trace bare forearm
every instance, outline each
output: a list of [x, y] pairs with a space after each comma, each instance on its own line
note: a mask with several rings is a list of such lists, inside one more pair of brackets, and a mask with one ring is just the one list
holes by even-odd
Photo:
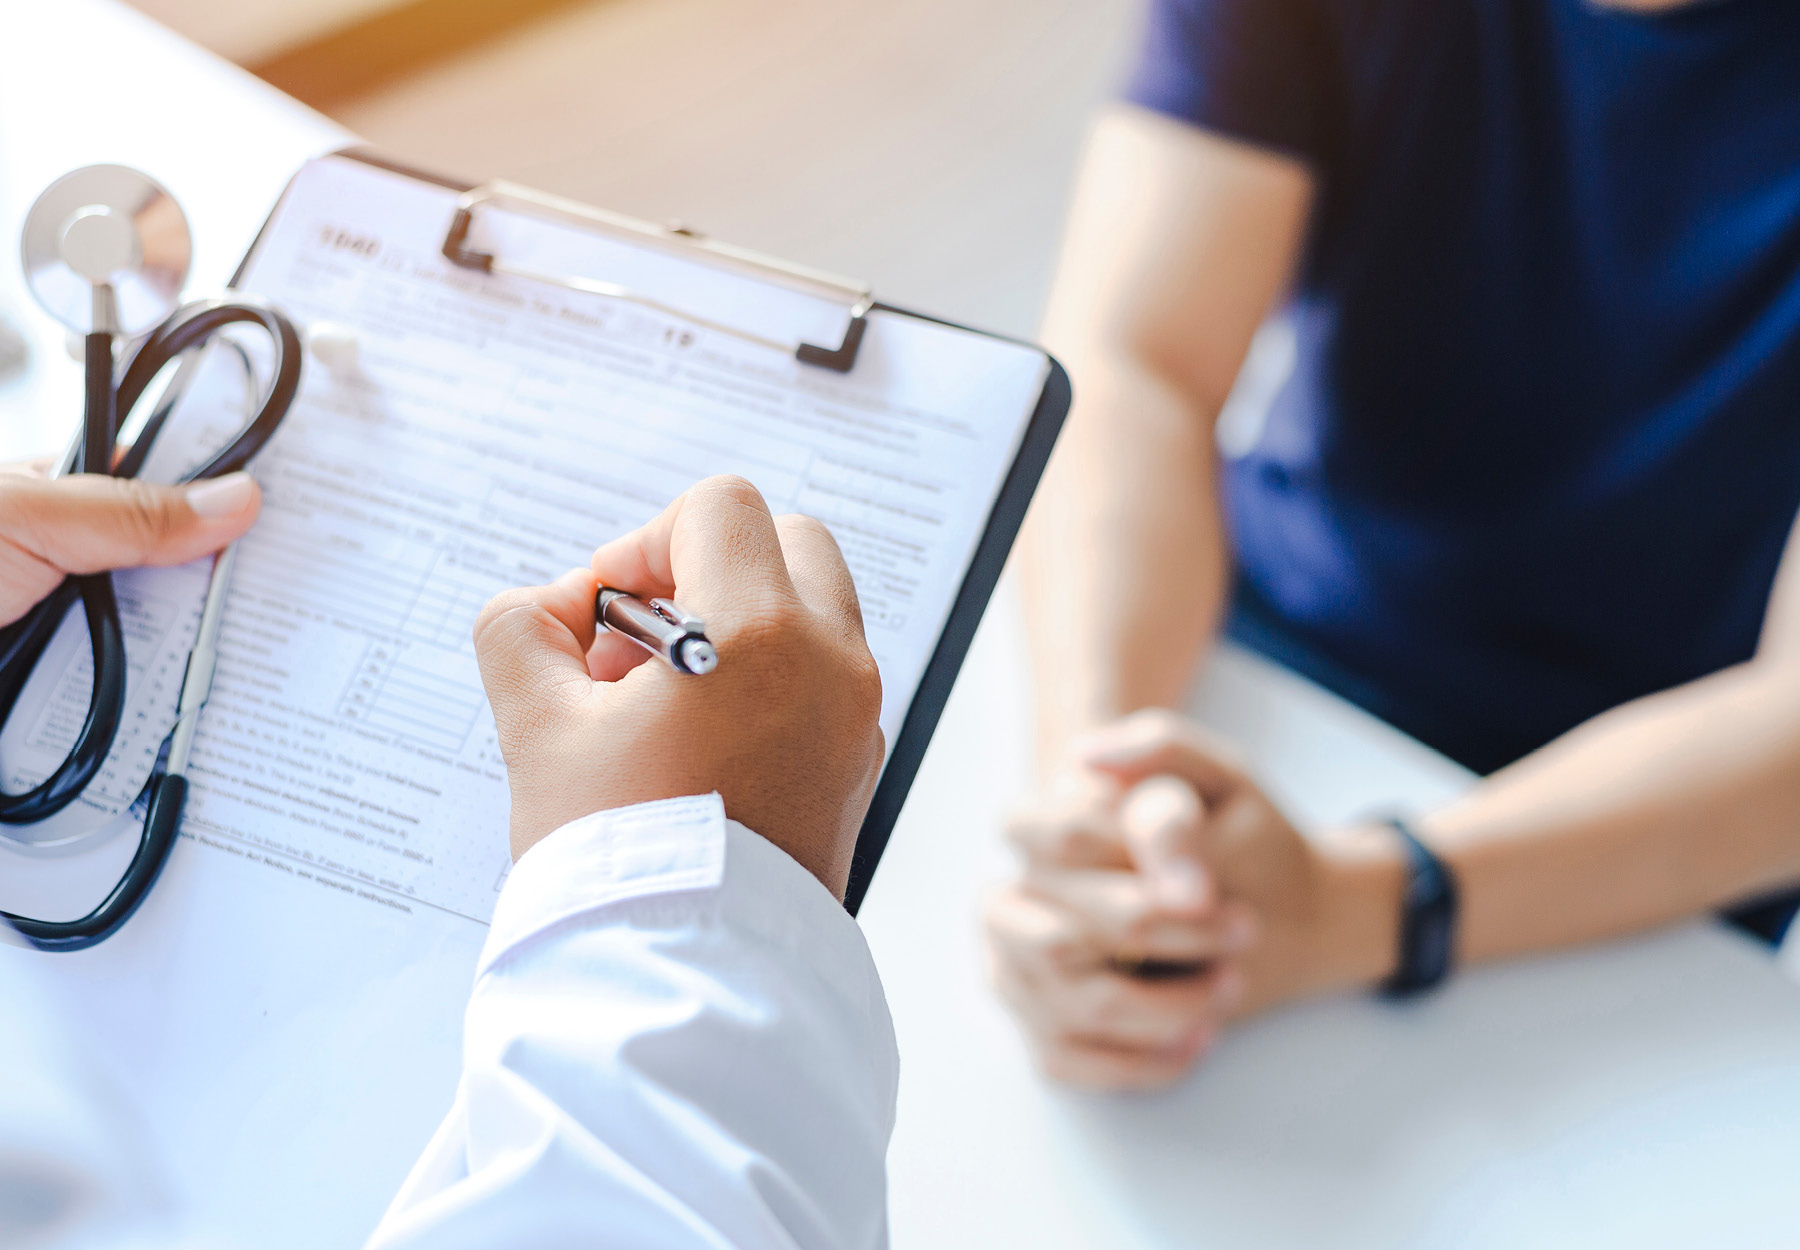
[[1038, 680], [1041, 759], [1053, 761], [1070, 734], [1141, 707], [1178, 704], [1217, 622], [1226, 583], [1227, 552], [1216, 500], [1214, 422], [1257, 327], [1282, 290], [1298, 255], [1311, 196], [1311, 175], [1299, 164], [1138, 109], [1112, 109], [1097, 122], [1071, 210], [1068, 232], [1043, 327], [1043, 338], [1076, 378], [1076, 403], [1036, 507], [1022, 556]]
[[[1586, 943], [1653, 927], [1800, 881], [1800, 665], [1759, 661], [1612, 709], [1476, 786], [1464, 798], [1415, 821], [1420, 833], [1449, 864], [1460, 887], [1457, 962], [1475, 963]], [[1393, 971], [1405, 874], [1397, 839], [1385, 827], [1361, 826], [1326, 833], [1316, 851], [1330, 904], [1317, 919], [1305, 954], [1267, 990], [1270, 1001], [1319, 990], [1369, 984]]]
[[1605, 938], [1695, 914], [1800, 879], [1800, 667], [1758, 661], [1613, 709], [1491, 778], [1460, 801], [1425, 818], [1422, 828], [1452, 863], [1462, 887], [1461, 957], [1476, 961]]
[[1218, 619], [1224, 595], [1228, 556], [1215, 499], [1216, 462], [1210, 414], [1197, 414], [1172, 388], [1147, 369], [1128, 363], [1092, 361], [1083, 373], [1084, 387], [1031, 519], [1021, 554], [1036, 680], [1040, 757], [1056, 759], [1067, 736], [1145, 706], [1179, 706]]

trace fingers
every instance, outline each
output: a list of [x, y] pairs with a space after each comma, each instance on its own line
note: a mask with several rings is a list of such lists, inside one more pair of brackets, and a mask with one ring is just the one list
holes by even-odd
[[506, 591], [489, 602], [478, 617], [473, 630], [476, 655], [504, 747], [532, 737], [558, 699], [582, 695], [593, 688], [586, 657], [597, 631], [592, 606], [597, 584], [590, 570], [576, 568], [549, 585]]
[[1103, 772], [1128, 787], [1157, 774], [1171, 774], [1189, 782], [1203, 801], [1217, 801], [1242, 786], [1247, 780], [1229, 747], [1192, 720], [1163, 709], [1146, 709], [1081, 737], [1071, 744], [1071, 751], [1082, 766]]
[[640, 665], [652, 659], [651, 653], [631, 640], [609, 630], [601, 630], [588, 654], [589, 674], [594, 681], [609, 683], [617, 682]]
[[1205, 811], [1194, 788], [1178, 777], [1158, 774], [1138, 783], [1125, 796], [1120, 807], [1119, 824], [1127, 847], [1150, 895], [1171, 911], [1195, 915], [1203, 913], [1214, 903], [1214, 883], [1205, 863]]
[[1237, 993], [1242, 974], [1229, 965], [1216, 966], [1190, 977], [1163, 981], [1146, 981], [1113, 972], [1097, 972], [1066, 978], [1052, 984], [1032, 984], [1016, 967], [1002, 966], [996, 973], [996, 987], [1041, 1043], [1083, 1043], [1121, 1050], [1160, 1053], [1194, 1051], [1220, 1031], [1229, 995]]
[[[597, 581], [645, 597], [679, 597], [683, 606], [707, 618], [724, 609], [713, 639], [717, 643], [745, 613], [733, 609], [762, 608], [769, 594], [793, 597], [845, 636], [863, 643], [864, 624], [854, 582], [836, 541], [825, 526], [813, 518], [794, 515], [772, 518], [760, 493], [742, 478], [714, 477], [695, 485], [648, 524], [597, 549], [591, 561]], [[602, 631], [589, 656], [589, 672], [595, 681], [616, 681], [645, 660], [648, 654], [628, 640]]]
[[1041, 1031], [1139, 1044], [1172, 1043], [1181, 1031], [1173, 1025], [1230, 1010], [1243, 986], [1234, 960], [1254, 943], [1255, 931], [1236, 910], [1226, 915], [1203, 940], [1193, 941], [1184, 935], [1130, 934], [1132, 953], [1157, 949], [1206, 959], [1205, 969], [1190, 977], [1147, 979], [1126, 975], [1113, 967], [1110, 958], [1121, 950], [1097, 935], [1092, 918], [1030, 889], [1012, 885], [993, 894], [985, 916], [989, 948], [997, 978], [1005, 977], [1016, 1008]]
[[705, 617], [718, 610], [762, 605], [769, 594], [790, 595], [794, 593], [773, 518], [758, 490], [743, 478], [711, 477], [693, 486], [648, 524], [597, 549], [592, 559], [592, 570], [600, 584], [616, 587], [646, 598], [679, 596], [683, 606]]
[[1049, 1073], [1059, 1079], [1111, 1088], [1132, 1088], [1165, 1083], [1180, 1074], [1216, 1037], [1224, 1017], [1241, 998], [1244, 979], [1234, 960], [1217, 959], [1195, 975], [1168, 980], [1146, 981], [1085, 961], [1092, 948], [1064, 910], [1015, 891], [998, 894], [990, 907], [988, 921], [990, 964], [996, 987], [1023, 1020]]
[[[1143, 873], [1116, 869], [1071, 867], [1039, 863], [1030, 867], [1022, 880], [991, 895], [984, 917], [992, 977], [999, 992], [1020, 1018], [1047, 1075], [1070, 1084], [1114, 1090], [1158, 1088], [1178, 1078], [1212, 1045], [1228, 1016], [1241, 1005], [1245, 992], [1243, 961], [1261, 939], [1256, 908], [1239, 899], [1214, 899], [1201, 914], [1171, 912]], [[1159, 976], [1133, 975], [1132, 966], [1146, 964], [1170, 970]]]
[[1034, 806], [1012, 814], [1006, 826], [1007, 838], [1030, 865], [1127, 869], [1134, 866], [1118, 822], [1117, 808], [1121, 790], [1110, 777], [1093, 774], [1068, 774], [1058, 778], [1051, 794]]
[[261, 495], [255, 481], [243, 472], [184, 486], [162, 486], [93, 474], [78, 474], [50, 481], [26, 474], [10, 474], [0, 480], [0, 538], [62, 573], [87, 573], [138, 566], [183, 564], [218, 550], [247, 532], [260, 509]]
[[1062, 967], [1098, 967], [1119, 959], [1188, 963], [1204, 962], [1242, 953], [1253, 944], [1256, 933], [1253, 909], [1239, 901], [1227, 901], [1199, 915], [1174, 913], [1164, 907], [1142, 874], [1109, 870], [1044, 868], [1032, 871], [1018, 887], [1033, 899], [1051, 904], [1067, 921], [1067, 932], [1035, 933], [1032, 943]]
[[1246, 852], [1268, 842], [1270, 831], [1292, 833], [1226, 749], [1194, 723], [1165, 710], [1134, 715], [1072, 744], [1083, 786], [1015, 819], [1007, 832], [1028, 861], [1022, 881], [997, 895], [986, 917], [993, 978], [1024, 1024], [1046, 1072], [1057, 1080], [1104, 1089], [1151, 1089], [1177, 1079], [1212, 1044], [1225, 1020], [1245, 1004], [1246, 970], [1256, 964], [1268, 871], [1257, 866], [1270, 857]]
[[864, 621], [854, 582], [837, 542], [823, 523], [813, 518], [799, 515], [784, 515], [774, 521], [788, 572], [798, 595], [809, 608], [843, 633], [860, 639], [864, 637]]
[[1223, 1029], [1222, 986], [1235, 986], [1236, 970], [1222, 969], [1178, 983], [1148, 984], [1117, 975], [1095, 976], [1071, 987], [1056, 1012], [1031, 1018], [1051, 1002], [1040, 990], [1020, 990], [1011, 976], [1003, 972], [995, 976], [997, 992], [1026, 1020], [1028, 1038], [1043, 1070], [1053, 1080], [1086, 1088], [1114, 1091], [1150, 1090], [1167, 1086], [1183, 1076], [1215, 1043]]

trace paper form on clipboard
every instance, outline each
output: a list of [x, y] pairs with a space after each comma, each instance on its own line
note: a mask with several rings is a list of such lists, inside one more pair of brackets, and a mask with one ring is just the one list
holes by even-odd
[[[853, 571], [885, 689], [882, 729], [897, 744], [1054, 368], [1038, 349], [876, 307], [848, 374], [797, 362], [791, 355], [615, 298], [452, 265], [440, 251], [457, 191], [342, 155], [313, 162], [294, 179], [246, 264], [239, 286], [274, 302], [302, 325], [331, 321], [357, 338], [353, 368], [309, 367], [298, 403], [254, 469], [266, 493], [264, 514], [241, 547], [222, 634], [220, 667], [195, 747], [183, 854], [222, 853], [351, 893], [372, 907], [485, 922], [508, 867], [505, 775], [474, 662], [469, 629], [483, 602], [505, 587], [544, 582], [585, 561], [595, 545], [648, 519], [695, 479], [728, 471], [750, 478], [777, 512], [809, 512], [833, 530]], [[740, 272], [494, 206], [477, 223], [484, 244], [541, 270], [602, 274], [780, 337], [838, 342], [847, 314], [839, 302], [766, 286], [762, 302]], [[30, 912], [32, 900], [6, 897], [0, 906]]]

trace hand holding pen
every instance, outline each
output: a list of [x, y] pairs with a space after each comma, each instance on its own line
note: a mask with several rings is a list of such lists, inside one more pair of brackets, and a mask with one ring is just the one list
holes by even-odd
[[842, 898], [855, 840], [883, 760], [880, 676], [866, 643], [854, 584], [834, 541], [822, 524], [802, 517], [772, 517], [758, 492], [742, 479], [714, 478], [693, 487], [658, 518], [597, 550], [590, 569], [573, 570], [552, 584], [505, 592], [488, 605], [475, 626], [475, 646], [507, 766], [515, 856], [569, 821], [598, 811], [656, 799], [718, 792], [728, 814], [785, 851]]

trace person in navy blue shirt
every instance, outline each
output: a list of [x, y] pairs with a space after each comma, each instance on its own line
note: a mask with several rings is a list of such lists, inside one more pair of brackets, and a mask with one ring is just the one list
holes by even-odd
[[[1800, 881], [1800, 562], [1790, 538], [1800, 506], [1800, 4], [1780, 0], [1152, 0], [1143, 54], [1124, 102], [1099, 120], [1081, 176], [1044, 336], [1073, 372], [1078, 400], [1033, 521], [1024, 559], [1037, 662], [1045, 797], [1013, 826], [1027, 866], [988, 915], [996, 973], [1053, 1074], [1099, 1086], [1157, 1085], [1185, 1071], [1229, 1018], [1303, 993], [1378, 981], [1395, 969], [1409, 859], [1397, 832], [1378, 822], [1302, 837], [1217, 745], [1168, 709], [1179, 708], [1216, 632], [1225, 630], [1485, 775], [1464, 799], [1411, 820], [1462, 892], [1454, 955], [1460, 964], [1589, 941], [1772, 896]], [[1248, 451], [1222, 455], [1216, 422], [1258, 330], [1273, 314], [1293, 360]], [[1744, 917], [1774, 936], [1792, 907], [1772, 900]], [[1144, 959], [1200, 971], [1149, 979]]]

